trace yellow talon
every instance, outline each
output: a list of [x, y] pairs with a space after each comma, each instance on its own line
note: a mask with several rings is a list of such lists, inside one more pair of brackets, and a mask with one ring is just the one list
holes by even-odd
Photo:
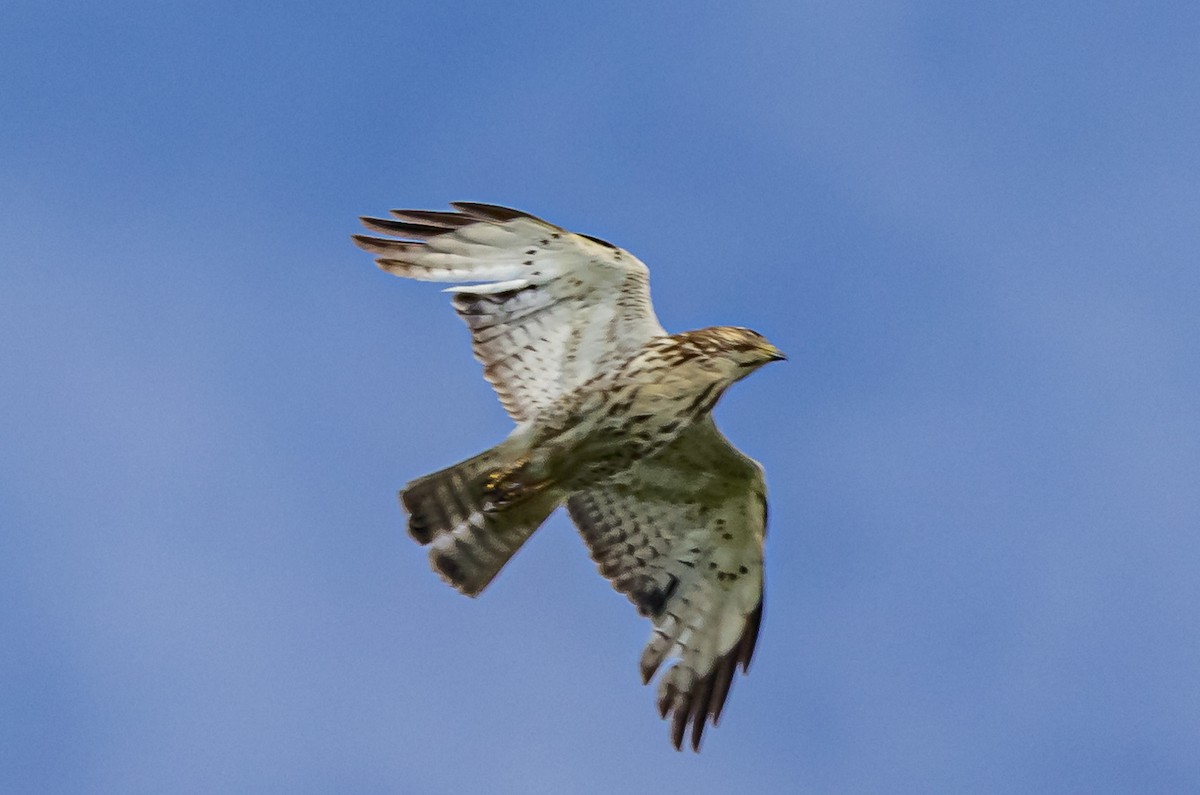
[[498, 490], [506, 474], [506, 470], [502, 469], [498, 469], [491, 472], [487, 477], [484, 487], [484, 492], [492, 492]]
[[496, 509], [508, 506], [535, 493], [544, 486], [545, 482], [525, 483], [518, 477], [529, 462], [523, 457], [510, 466], [494, 470], [487, 475], [483, 487], [484, 494], [489, 496], [492, 508]]

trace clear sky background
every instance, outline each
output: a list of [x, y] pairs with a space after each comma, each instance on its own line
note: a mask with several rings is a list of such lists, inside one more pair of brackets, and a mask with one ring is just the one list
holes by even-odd
[[[0, 9], [0, 784], [4, 792], [801, 792], [1183, 792], [1200, 790], [1200, 11], [1198, 3], [444, 3], [6, 2]], [[565, 517], [557, 514], [481, 599], [468, 601], [440, 583], [407, 536], [394, 493], [403, 482], [496, 443], [511, 427], [469, 354], [467, 334], [437, 289], [386, 276], [349, 243], [356, 216], [461, 199], [509, 204], [628, 247], [650, 265], [658, 315], [671, 331], [727, 322], [757, 328], [792, 356], [734, 387], [716, 412], [724, 432], [766, 466], [771, 497], [766, 619], [756, 661], [699, 756], [672, 752], [636, 665], [648, 628], [598, 574]]]

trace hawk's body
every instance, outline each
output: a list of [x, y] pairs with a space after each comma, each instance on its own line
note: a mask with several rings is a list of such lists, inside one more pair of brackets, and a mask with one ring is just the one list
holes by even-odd
[[355, 236], [359, 245], [380, 255], [379, 265], [392, 273], [422, 280], [491, 283], [453, 288], [455, 307], [472, 331], [475, 352], [517, 426], [500, 446], [408, 485], [401, 495], [415, 540], [430, 545], [432, 566], [450, 583], [468, 595], [477, 595], [554, 509], [565, 503], [601, 570], [655, 625], [641, 661], [646, 682], [668, 656], [680, 658], [660, 682], [659, 712], [672, 715], [676, 748], [689, 722], [696, 748], [707, 720], [718, 720], [736, 665], [748, 666], [761, 617], [763, 541], [767, 506], [761, 468], [730, 445], [714, 426], [709, 413], [727, 386], [781, 354], [760, 336], [745, 329], [724, 326], [667, 336], [652, 313], [646, 267], [628, 253], [603, 242], [573, 234], [526, 214], [494, 206], [460, 203], [458, 213], [392, 211], [401, 220], [363, 219], [368, 228], [419, 242]]

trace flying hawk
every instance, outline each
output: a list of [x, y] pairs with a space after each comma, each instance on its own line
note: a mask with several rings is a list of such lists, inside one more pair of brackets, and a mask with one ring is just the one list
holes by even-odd
[[517, 550], [559, 505], [565, 505], [602, 573], [654, 624], [640, 662], [646, 684], [668, 658], [676, 661], [659, 680], [658, 706], [661, 717], [671, 716], [671, 740], [679, 750], [690, 723], [692, 748], [698, 750], [706, 722], [717, 724], [737, 667], [748, 670], [762, 617], [763, 549], [767, 510], [762, 466], [733, 447], [717, 429], [709, 413], [726, 388], [766, 363], [785, 357], [756, 331], [720, 326], [668, 336], [656, 318], [650, 302], [647, 267], [629, 252], [597, 238], [575, 234], [523, 212], [493, 205], [459, 202], [453, 212], [398, 210], [389, 218], [362, 218], [366, 228], [389, 237], [354, 235], [356, 245], [378, 256], [377, 264], [390, 274], [425, 281], [452, 283], [453, 307], [469, 326], [476, 356], [516, 426], [504, 442], [472, 458], [412, 482], [399, 493], [413, 539], [429, 548], [433, 570], [465, 595], [479, 595]]

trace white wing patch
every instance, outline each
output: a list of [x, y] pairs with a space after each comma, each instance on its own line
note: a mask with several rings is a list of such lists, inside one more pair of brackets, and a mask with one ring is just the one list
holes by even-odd
[[457, 212], [391, 211], [398, 219], [362, 218], [368, 229], [402, 239], [354, 236], [357, 245], [379, 255], [378, 266], [392, 274], [425, 281], [455, 282], [453, 304], [472, 332], [474, 352], [507, 411], [518, 422], [531, 418], [558, 398], [639, 349], [648, 339], [665, 334], [651, 307], [646, 266], [627, 251], [586, 236], [574, 234], [528, 214], [491, 205], [455, 202]]
[[765, 485], [760, 467], [730, 445], [707, 418], [685, 433], [663, 453], [634, 465], [625, 478], [572, 496], [568, 502], [569, 513], [582, 532], [600, 569], [653, 623], [653, 630], [640, 662], [644, 682], [648, 682], [668, 657], [677, 659], [659, 681], [658, 705], [661, 716], [671, 715], [672, 742], [680, 749], [689, 722], [692, 747], [698, 750], [705, 725], [718, 722], [737, 666], [746, 672], [754, 650], [762, 613], [762, 562], [766, 517]]

